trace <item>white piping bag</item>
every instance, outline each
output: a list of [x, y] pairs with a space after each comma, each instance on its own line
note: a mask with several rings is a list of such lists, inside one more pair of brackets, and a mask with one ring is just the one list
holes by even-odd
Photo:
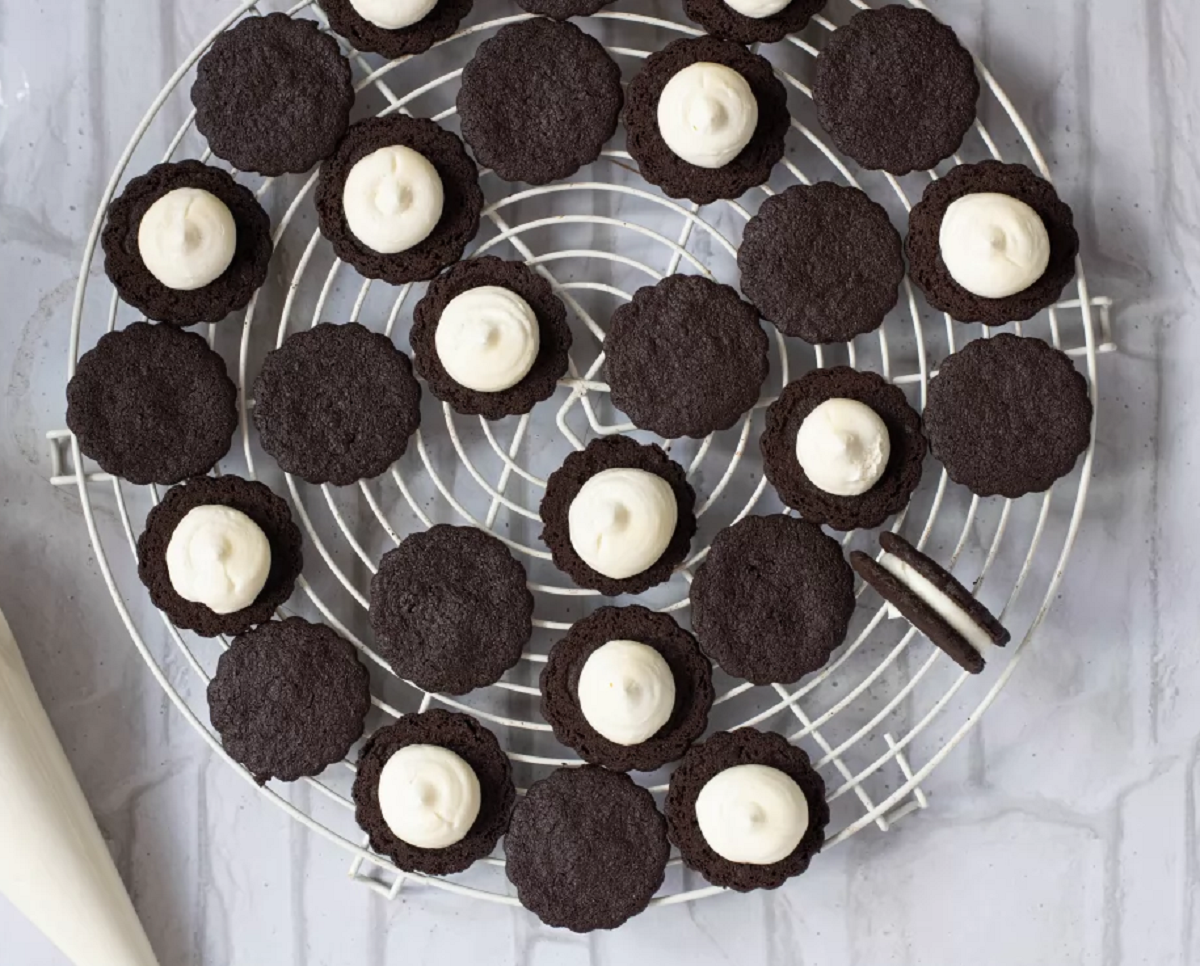
[[61, 745], [38, 698], [5, 617], [0, 612], [0, 891], [77, 966], [159, 966]]

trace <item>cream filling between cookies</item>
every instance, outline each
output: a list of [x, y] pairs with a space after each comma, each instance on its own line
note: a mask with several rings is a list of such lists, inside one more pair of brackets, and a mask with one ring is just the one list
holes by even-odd
[[706, 842], [721, 857], [731, 862], [758, 865], [769, 865], [781, 861], [797, 848], [809, 825], [809, 810], [807, 800], [795, 780], [781, 770], [761, 764], [745, 764], [730, 767], [718, 773], [703, 786], [697, 798], [695, 808], [697, 823]]
[[[879, 561], [880, 565], [929, 606], [972, 646], [975, 650], [984, 655], [994, 643], [989, 633], [962, 607], [909, 564], [892, 554], [884, 552]], [[888, 615], [893, 618], [902, 616], [893, 604], [888, 602]]]
[[168, 576], [172, 587], [183, 599], [206, 606], [217, 614], [233, 613], [251, 605], [265, 586], [271, 567], [271, 548], [265, 533], [249, 516], [238, 510], [224, 505], [201, 505], [193, 508], [185, 515], [172, 532], [165, 555]]
[[465, 838], [478, 816], [481, 805], [481, 791], [478, 776], [467, 762], [453, 751], [436, 745], [413, 744], [399, 749], [386, 762], [380, 774], [377, 791], [379, 806], [388, 828], [402, 841], [419, 848], [437, 849], [449, 847]]

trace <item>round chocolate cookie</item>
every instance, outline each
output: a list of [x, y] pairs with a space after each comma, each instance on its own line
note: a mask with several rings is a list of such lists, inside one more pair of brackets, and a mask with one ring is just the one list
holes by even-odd
[[823, 533], [817, 524], [784, 515], [749, 516], [717, 534], [706, 561], [697, 570], [691, 587], [692, 625], [702, 650], [728, 673], [756, 684], [791, 683], [824, 666], [832, 653], [843, 641], [855, 606], [853, 573], [842, 554], [840, 543]]
[[533, 785], [515, 807], [505, 842], [506, 870], [522, 904], [546, 924], [579, 932], [615, 928], [645, 909], [664, 880], [669, 851], [666, 824], [650, 792], [634, 783], [628, 776], [590, 765], [574, 768], [561, 768]]
[[859, 189], [823, 182], [809, 186], [796, 185], [766, 200], [745, 229], [738, 255], [742, 291], [783, 334], [801, 338], [812, 344], [842, 343], [878, 328], [895, 305], [905, 269], [901, 240], [885, 209]]
[[[491, 853], [507, 828], [516, 797], [509, 760], [492, 732], [470, 715], [437, 709], [418, 714], [409, 714], [375, 732], [363, 747], [352, 792], [356, 822], [368, 834], [373, 851], [389, 857], [402, 871], [441, 876], [463, 871]], [[478, 780], [480, 791], [479, 813], [463, 839], [443, 848], [418, 847], [399, 838], [387, 824], [379, 799], [379, 783], [385, 765], [396, 752], [409, 745], [429, 745], [447, 749], [466, 761]]]
[[[696, 530], [695, 493], [686, 478], [685, 470], [656, 445], [644, 445], [624, 436], [604, 436], [592, 440], [584, 450], [571, 453], [550, 477], [539, 509], [544, 528], [541, 537], [551, 552], [554, 564], [582, 587], [596, 590], [607, 596], [640, 593], [669, 579], [673, 571], [685, 558]], [[677, 523], [667, 549], [650, 568], [634, 576], [622, 579], [610, 578], [591, 568], [577, 553], [570, 540], [569, 513], [571, 504], [587, 481], [600, 472], [615, 468], [631, 468], [645, 471], [660, 477], [670, 485], [676, 501]]]
[[603, 146], [615, 134], [623, 99], [620, 70], [600, 42], [570, 23], [537, 18], [506, 25], [482, 44], [463, 70], [457, 104], [463, 138], [471, 147], [478, 162], [506, 181], [541, 185], [566, 178], [600, 156]]
[[[767, 411], [766, 425], [760, 441], [765, 474], [785, 504], [800, 511], [805, 520], [843, 530], [874, 527], [905, 507], [920, 481], [927, 445], [921, 430], [921, 417], [908, 403], [903, 392], [877, 374], [840, 366], [811, 371], [788, 385]], [[856, 496], [843, 496], [824, 491], [808, 478], [797, 456], [797, 436], [806, 418], [822, 403], [830, 399], [851, 399], [866, 405], [878, 415], [886, 427], [891, 451], [882, 476], [868, 491]]]
[[698, 24], [711, 35], [743, 44], [774, 43], [784, 39], [787, 35], [801, 31], [815, 14], [825, 6], [827, 0], [791, 0], [780, 12], [764, 17], [750, 17], [736, 11], [724, 0], [684, 0], [684, 11], [687, 17]]
[[[122, 299], [154, 320], [181, 326], [220, 321], [245, 306], [266, 280], [273, 248], [270, 219], [253, 194], [224, 171], [192, 160], [157, 165], [144, 175], [132, 179], [108, 210], [101, 242], [105, 255], [105, 271]], [[143, 260], [139, 245], [139, 231], [142, 218], [154, 203], [168, 193], [181, 188], [197, 188], [211, 193], [227, 206], [236, 227], [236, 247], [230, 264], [217, 279], [197, 289], [183, 290], [168, 288], [151, 273]]]
[[635, 425], [669, 439], [685, 436], [701, 438], [715, 431], [728, 429], [757, 402], [768, 371], [768, 338], [759, 323], [758, 311], [740, 298], [734, 289], [701, 276], [674, 274], [653, 286], [641, 288], [613, 314], [604, 344], [606, 370], [613, 405], [628, 414]]
[[[360, 274], [396, 285], [433, 279], [441, 270], [459, 260], [465, 248], [477, 234], [484, 197], [478, 183], [478, 171], [458, 137], [429, 120], [394, 114], [360, 121], [351, 126], [332, 157], [321, 168], [315, 194], [321, 234], [330, 241], [337, 256], [354, 267]], [[421, 154], [432, 164], [442, 183], [444, 198], [442, 216], [429, 236], [408, 250], [394, 254], [379, 253], [356, 239], [347, 222], [343, 206], [343, 194], [347, 178], [355, 164], [378, 149], [401, 144]]]
[[930, 381], [924, 417], [925, 431], [933, 455], [942, 463], [951, 479], [980, 496], [999, 495], [1012, 498], [1049, 489], [1056, 480], [1069, 473], [1091, 441], [1092, 404], [1086, 379], [1066, 355], [1042, 340], [1003, 333], [989, 339], [975, 340], [944, 360], [937, 375]]
[[980, 88], [971, 54], [962, 46], [953, 30], [926, 11], [896, 4], [860, 12], [833, 33], [818, 57], [813, 95], [820, 122], [837, 148], [867, 169], [882, 169], [896, 175], [930, 169], [957, 151], [974, 120]]
[[324, 323], [295, 333], [267, 355], [254, 385], [254, 418], [263, 447], [285, 471], [314, 484], [348, 485], [380, 475], [401, 457], [420, 422], [420, 388], [408, 359], [387, 337], [355, 323], [341, 324]]
[[246, 18], [217, 38], [197, 66], [197, 76], [191, 92], [197, 130], [207, 139], [214, 154], [244, 171], [252, 171], [269, 176], [305, 172], [332, 153], [347, 127], [355, 96], [350, 67], [335, 38], [321, 32], [316, 22], [277, 13]]
[[137, 484], [172, 484], [207, 473], [229, 450], [238, 423], [236, 387], [226, 372], [225, 362], [200, 335], [169, 326], [140, 322], [102, 336], [95, 347], [81, 356], [67, 387], [67, 425], [78, 439], [82, 454], [96, 461], [104, 471]]
[[480, 529], [442, 524], [406, 537], [397, 548], [385, 554], [371, 583], [370, 620], [379, 652], [398, 676], [427, 691], [458, 695], [493, 683], [517, 663], [532, 634], [533, 598], [526, 585], [526, 571], [500, 540]]
[[286, 782], [318, 774], [329, 765], [343, 760], [356, 740], [361, 737], [371, 703], [368, 671], [358, 660], [354, 647], [327, 626], [292, 617], [282, 621], [269, 621], [235, 638], [230, 648], [220, 656], [215, 674], [206, 690], [211, 722], [228, 754], [250, 771], [260, 785], [273, 778]]
[[614, 0], [517, 0], [518, 6], [531, 13], [538, 14], [560, 20], [578, 16], [589, 16], [594, 14], [604, 7], [610, 4]]
[[[921, 200], [911, 211], [906, 245], [912, 280], [921, 288], [930, 304], [959, 321], [996, 325], [1027, 320], [1057, 301], [1074, 275], [1079, 243], [1071, 208], [1060, 200], [1053, 186], [1024, 165], [987, 161], [978, 164], [960, 165], [927, 187]], [[1046, 229], [1050, 244], [1050, 260], [1044, 273], [1030, 288], [1006, 298], [994, 299], [977, 296], [958, 284], [950, 274], [941, 255], [940, 238], [943, 218], [951, 204], [963, 196], [980, 193], [1004, 194], [1022, 201], [1036, 212]]]
[[346, 38], [355, 49], [379, 54], [384, 57], [394, 59], [424, 53], [436, 43], [453, 35], [459, 24], [472, 9], [473, 0], [439, 0], [430, 12], [417, 22], [402, 28], [390, 29], [379, 26], [359, 14], [351, 0], [317, 0], [328, 18], [330, 28]]
[[[162, 501], [148, 512], [144, 530], [137, 542], [138, 576], [149, 591], [153, 603], [178, 627], [192, 630], [205, 637], [241, 633], [253, 626], [270, 620], [276, 608], [288, 600], [303, 566], [301, 533], [293, 521], [287, 502], [261, 483], [234, 476], [202, 477], [194, 478], [169, 490]], [[248, 516], [264, 532], [271, 550], [270, 569], [265, 583], [251, 605], [233, 612], [221, 614], [201, 603], [188, 600], [180, 596], [172, 585], [167, 564], [167, 549], [177, 526], [193, 508], [211, 505], [230, 507]]]
[[[568, 368], [568, 354], [572, 340], [565, 307], [544, 278], [521, 262], [506, 261], [490, 255], [459, 262], [431, 283], [425, 295], [415, 307], [410, 337], [416, 371], [427, 382], [432, 393], [462, 415], [481, 415], [490, 420], [528, 413], [538, 403], [551, 397]], [[455, 381], [446, 370], [439, 357], [436, 346], [436, 334], [438, 323], [445, 308], [455, 297], [480, 286], [498, 286], [514, 292], [529, 304], [537, 318], [539, 335], [538, 354], [529, 372], [512, 388], [494, 392], [482, 392], [470, 389]]]
[[[767, 181], [774, 166], [783, 158], [790, 122], [786, 90], [769, 61], [734, 42], [706, 36], [677, 39], [650, 56], [628, 87], [624, 116], [628, 150], [639, 166], [642, 176], [673, 198], [684, 197], [703, 205], [721, 199], [734, 199]], [[662, 92], [675, 73], [700, 61], [720, 64], [739, 72], [747, 82], [758, 104], [758, 122], [751, 141], [733, 160], [721, 168], [709, 169], [686, 162], [670, 149], [660, 133], [657, 112]]]
[[[572, 626], [566, 636], [554, 645], [540, 677], [541, 711], [560, 742], [576, 750], [585, 761], [616, 771], [652, 771], [683, 756], [688, 747], [703, 734], [714, 698], [711, 664], [701, 653], [695, 639], [667, 614], [656, 613], [638, 605], [624, 608], [602, 607]], [[668, 722], [650, 738], [636, 745], [622, 745], [607, 739], [591, 726], [580, 707], [578, 689], [581, 672], [589, 657], [599, 648], [612, 641], [635, 641], [653, 648], [666, 661], [675, 683], [675, 703]]]
[[[689, 751], [672, 776], [665, 803], [669, 840], [677, 846], [686, 865], [698, 871], [712, 884], [742, 892], [778, 888], [788, 879], [806, 871], [813, 856], [821, 850], [830, 816], [824, 780], [811, 765], [807, 754], [780, 735], [747, 727], [715, 734]], [[749, 763], [773, 768], [789, 776], [801, 789], [808, 807], [808, 826], [796, 848], [784, 858], [771, 864], [756, 864], [730, 861], [716, 852], [706, 840], [697, 819], [696, 804], [701, 791], [710, 780], [727, 769]]]

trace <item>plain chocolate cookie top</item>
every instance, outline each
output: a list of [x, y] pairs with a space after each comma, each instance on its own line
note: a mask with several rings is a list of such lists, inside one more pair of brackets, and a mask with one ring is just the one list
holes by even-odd
[[556, 770], [550, 776], [534, 783], [515, 807], [505, 841], [507, 877], [516, 887], [520, 902], [547, 924], [580, 932], [615, 928], [645, 909], [664, 880], [669, 851], [666, 824], [650, 792], [634, 783], [628, 776], [590, 765]]
[[1090, 442], [1093, 408], [1086, 379], [1065, 354], [1042, 340], [1001, 333], [993, 338], [975, 340], [944, 360], [937, 375], [930, 381], [924, 417], [926, 435], [933, 455], [943, 464], [950, 478], [980, 496], [999, 495], [1012, 498], [1047, 490], [1058, 479], [1069, 473]]
[[[516, 796], [510, 762], [493, 733], [469, 715], [436, 709], [417, 714], [407, 714], [392, 724], [375, 731], [362, 750], [352, 791], [357, 824], [369, 835], [371, 849], [392, 859], [398, 869], [442, 876], [462, 871], [491, 853], [506, 830]], [[440, 746], [456, 754], [470, 766], [480, 785], [480, 810], [466, 836], [458, 842], [441, 849], [417, 847], [398, 838], [387, 824], [378, 799], [379, 782], [386, 762], [400, 749], [413, 744]]]
[[428, 691], [458, 695], [496, 682], [505, 671], [516, 664], [532, 633], [533, 597], [526, 585], [526, 571], [500, 540], [478, 528], [442, 525], [411, 534], [383, 558], [371, 584], [369, 617], [379, 652], [397, 675]]
[[885, 209], [859, 189], [823, 182], [808, 186], [796, 185], [766, 200], [746, 227], [738, 254], [742, 291], [784, 335], [799, 337], [812, 344], [844, 342], [877, 329], [896, 303], [905, 268], [900, 236], [892, 224]]
[[[713, 884], [743, 892], [759, 889], [773, 889], [807, 869], [813, 856], [821, 850], [830, 816], [824, 780], [811, 765], [807, 754], [779, 734], [742, 727], [732, 732], [718, 732], [691, 749], [672, 775], [665, 805], [670, 840], [679, 848], [684, 862]], [[800, 788], [808, 805], [809, 827], [792, 853], [777, 862], [765, 865], [732, 862], [716, 853], [706, 841], [696, 816], [696, 802], [703, 787], [719, 773], [729, 768], [747, 764], [758, 764], [785, 772]]]
[[[554, 645], [540, 676], [541, 714], [552, 727], [558, 741], [576, 750], [585, 761], [616, 771], [652, 771], [683, 756], [684, 752], [704, 731], [714, 698], [711, 664], [700, 651], [695, 639], [667, 614], [653, 612], [641, 606], [600, 608], [571, 627], [566, 636]], [[585, 663], [598, 648], [617, 640], [637, 641], [655, 649], [670, 668], [675, 685], [675, 702], [670, 718], [656, 734], [636, 745], [620, 745], [604, 737], [589, 724], [579, 704], [578, 684]]]
[[[766, 425], [760, 441], [765, 473], [785, 504], [800, 511], [805, 520], [843, 530], [874, 527], [905, 507], [920, 481], [927, 445], [921, 430], [921, 417], [908, 403], [903, 391], [877, 374], [840, 366], [811, 371], [788, 385], [767, 411]], [[839, 496], [820, 489], [807, 477], [796, 455], [796, 440], [802, 423], [821, 403], [834, 398], [853, 399], [870, 407], [883, 421], [889, 433], [890, 455], [882, 476], [870, 490], [857, 496]]]
[[669, 439], [685, 436], [699, 438], [729, 428], [758, 401], [760, 390], [768, 374], [768, 341], [755, 308], [741, 299], [735, 290], [701, 276], [674, 274], [653, 286], [644, 287], [614, 313], [604, 342], [605, 366], [613, 405], [627, 414], [635, 425]]
[[531, 13], [538, 14], [560, 20], [576, 16], [589, 16], [594, 14], [604, 7], [610, 4], [614, 0], [517, 0], [518, 6]]
[[[790, 126], [786, 90], [769, 61], [734, 42], [706, 36], [677, 39], [650, 56], [628, 87], [624, 114], [628, 150], [637, 163], [643, 177], [673, 198], [687, 198], [703, 205], [721, 199], [734, 199], [767, 181], [773, 168], [784, 156], [786, 135]], [[669, 148], [659, 132], [657, 108], [665, 86], [677, 72], [697, 62], [719, 63], [739, 72], [749, 84], [758, 104], [758, 123], [752, 139], [738, 156], [720, 169], [707, 169], [684, 161]]]
[[345, 485], [380, 475], [402, 456], [420, 421], [420, 388], [407, 357], [386, 337], [358, 324], [322, 324], [290, 335], [281, 346], [267, 355], [254, 385], [254, 418], [263, 447], [283, 469], [311, 483]]
[[[548, 281], [523, 263], [484, 255], [458, 263], [433, 281], [414, 311], [410, 338], [416, 371], [427, 383], [434, 396], [449, 404], [457, 413], [495, 419], [531, 412], [534, 405], [551, 397], [556, 390], [558, 381], [568, 371], [568, 354], [572, 341], [564, 304], [554, 293]], [[451, 377], [440, 360], [436, 346], [437, 326], [443, 312], [452, 300], [467, 291], [482, 286], [498, 286], [516, 293], [530, 305], [537, 319], [539, 332], [539, 350], [533, 366], [520, 382], [508, 389], [495, 392], [480, 392], [463, 386]]]
[[369, 676], [352, 645], [326, 626], [295, 617], [269, 622], [235, 638], [229, 650], [222, 654], [207, 691], [211, 722], [228, 754], [250, 771], [260, 785], [272, 778], [287, 781], [318, 774], [329, 765], [342, 760], [364, 731], [365, 717], [370, 708]]
[[[132, 179], [119, 197], [110, 204], [101, 242], [105, 255], [105, 271], [123, 300], [155, 320], [181, 326], [220, 321], [245, 306], [266, 280], [273, 247], [270, 219], [250, 190], [239, 184], [224, 170], [192, 160], [157, 165], [144, 175]], [[180, 188], [204, 189], [228, 206], [236, 227], [236, 245], [231, 263], [219, 277], [198, 289], [187, 291], [168, 288], [151, 273], [142, 259], [138, 239], [142, 218], [153, 204], [170, 192]]]
[[[322, 235], [330, 241], [336, 254], [364, 276], [397, 285], [432, 279], [443, 269], [459, 260], [478, 230], [484, 197], [478, 183], [478, 171], [459, 138], [428, 119], [393, 114], [359, 121], [350, 126], [333, 155], [320, 169], [315, 200]], [[423, 155], [432, 165], [441, 179], [444, 197], [442, 216], [430, 235], [416, 245], [401, 253], [385, 254], [372, 250], [354, 236], [344, 215], [343, 196], [346, 180], [355, 164], [378, 149], [401, 144]]]
[[328, 18], [330, 27], [348, 40], [355, 49], [379, 54], [384, 57], [392, 59], [423, 53], [436, 43], [451, 36], [473, 7], [473, 0], [439, 0], [430, 12], [418, 22], [402, 28], [394, 29], [383, 28], [361, 16], [354, 7], [352, 0], [317, 0]]
[[[1072, 209], [1060, 200], [1053, 186], [1024, 165], [987, 161], [975, 164], [957, 166], [944, 177], [931, 183], [910, 215], [907, 242], [911, 278], [923, 290], [930, 304], [959, 321], [995, 325], [1027, 320], [1057, 301], [1074, 274], [1080, 241], [1074, 225]], [[943, 219], [950, 205], [963, 196], [977, 193], [998, 193], [1013, 197], [1032, 207], [1045, 226], [1050, 243], [1050, 259], [1044, 274], [1028, 289], [1003, 299], [982, 298], [961, 287], [951, 276], [941, 255], [940, 236]]]
[[94, 348], [82, 355], [67, 388], [67, 425], [77, 437], [83, 454], [96, 461], [104, 471], [137, 484], [174, 484], [189, 477], [204, 475], [227, 453], [238, 424], [237, 391], [221, 358], [200, 335], [171, 326], [140, 322], [102, 336]]
[[827, 0], [792, 0], [779, 12], [766, 17], [754, 18], [737, 12], [724, 0], [684, 0], [684, 10], [687, 17], [698, 24], [711, 35], [743, 44], [774, 43], [784, 39], [788, 34], [797, 33], [805, 27], [813, 16], [825, 6]]
[[882, 169], [896, 175], [930, 169], [957, 151], [975, 118], [980, 88], [972, 56], [962, 45], [953, 31], [928, 12], [897, 4], [863, 11], [833, 33], [818, 57], [813, 96], [821, 124], [837, 148], [867, 169]]
[[855, 605], [853, 574], [837, 541], [823, 533], [818, 525], [785, 515], [747, 517], [718, 534], [704, 563], [697, 569], [690, 593], [693, 629], [703, 651], [728, 673], [756, 684], [791, 683], [824, 666], [845, 637]]
[[[148, 512], [144, 530], [137, 542], [138, 573], [156, 607], [163, 611], [175, 626], [193, 630], [205, 637], [241, 633], [253, 626], [270, 620], [276, 608], [288, 600], [303, 566], [301, 533], [293, 521], [287, 502], [261, 483], [234, 476], [195, 477], [169, 490], [161, 502]], [[271, 550], [271, 561], [267, 579], [258, 595], [250, 605], [232, 613], [220, 614], [201, 603], [186, 600], [176, 592], [171, 582], [166, 560], [167, 549], [177, 526], [193, 508], [213, 505], [230, 507], [247, 515], [264, 532]]]
[[569, 177], [581, 167], [595, 160], [616, 130], [623, 99], [620, 70], [600, 42], [570, 23], [537, 18], [506, 25], [482, 44], [463, 70], [457, 104], [463, 138], [471, 147], [480, 165], [491, 168], [504, 180], [540, 185]]
[[315, 22], [277, 13], [247, 17], [215, 40], [198, 65], [190, 97], [196, 109], [195, 124], [216, 155], [240, 169], [269, 176], [304, 172], [331, 155], [347, 127], [355, 97], [350, 66], [334, 37], [322, 33]]

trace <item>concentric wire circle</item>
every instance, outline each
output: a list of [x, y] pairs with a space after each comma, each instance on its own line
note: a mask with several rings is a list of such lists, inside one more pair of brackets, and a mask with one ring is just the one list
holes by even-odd
[[[306, 537], [306, 572], [288, 609], [327, 622], [355, 644], [373, 673], [373, 726], [436, 704], [476, 714], [499, 734], [523, 785], [577, 759], [555, 743], [538, 711], [537, 675], [555, 638], [602, 600], [556, 571], [539, 539], [538, 505], [547, 477], [569, 452], [597, 434], [628, 433], [647, 441], [609, 403], [600, 350], [606, 319], [639, 288], [681, 270], [737, 285], [736, 254], [743, 227], [764, 198], [792, 184], [829, 180], [861, 187], [889, 209], [898, 226], [934, 172], [903, 178], [852, 171], [822, 140], [805, 79], [828, 33], [866, 2], [835, 0], [805, 33], [763, 50], [788, 88], [793, 116], [787, 156], [768, 184], [739, 200], [701, 207], [666, 198], [639, 178], [630, 156], [616, 146], [567, 182], [525, 189], [483, 171], [484, 227], [468, 253], [520, 258], [546, 276], [569, 308], [575, 340], [570, 369], [556, 396], [526, 416], [489, 424], [426, 398], [421, 429], [405, 457], [383, 477], [351, 487], [310, 486], [279, 472], [250, 431], [251, 386], [262, 356], [295, 330], [323, 321], [358, 322], [391, 335], [404, 349], [417, 288], [366, 281], [338, 261], [318, 232], [310, 198], [316, 175], [268, 180], [235, 172], [272, 213], [276, 242], [275, 275], [242, 315], [209, 328], [210, 342], [226, 356], [239, 384], [242, 444], [218, 469], [263, 479], [289, 497]], [[750, 724], [779, 731], [808, 748], [827, 782], [833, 813], [829, 846], [873, 825], [882, 830], [928, 802], [922, 784], [978, 721], [1006, 683], [1053, 601], [1083, 514], [1093, 456], [1090, 449], [1074, 473], [1043, 495], [1018, 501], [981, 500], [954, 486], [932, 461], [910, 508], [888, 524], [948, 564], [1000, 615], [1017, 642], [973, 679], [862, 589], [850, 636], [826, 668], [793, 687], [756, 687], [719, 675], [713, 729]], [[504, 541], [527, 567], [536, 602], [534, 642], [520, 664], [498, 684], [458, 699], [423, 692], [395, 679], [371, 647], [366, 618], [369, 584], [380, 557], [408, 532], [440, 522], [483, 526]], [[900, 305], [879, 331], [844, 345], [813, 348], [774, 333], [767, 395], [735, 428], [700, 441], [663, 441], [697, 490], [700, 528], [691, 556], [668, 583], [638, 598], [687, 624], [687, 586], [716, 532], [748, 514], [782, 509], [766, 485], [756, 445], [765, 409], [789, 379], [815, 366], [844, 363], [881, 372], [921, 407], [936, 363], [964, 341], [993, 333], [955, 323], [924, 306], [906, 279]], [[84, 515], [100, 569], [130, 635], [159, 683], [204, 739], [235, 768], [207, 723], [203, 691], [226, 640], [206, 641], [180, 632], [144, 605], [145, 591], [129, 574], [142, 518], [161, 493], [86, 471], [75, 439], [69, 441]], [[136, 130], [102, 197], [83, 258], [71, 325], [68, 372], [102, 332], [134, 319], [95, 270], [94, 255], [106, 208], [122, 182], [158, 161], [193, 156], [217, 164], [193, 128], [185, 82], [210, 42], [239, 18], [269, 13], [269, 0], [244, 0], [174, 73]], [[478, 4], [474, 19], [427, 54], [385, 63], [353, 53], [360, 110], [413, 113], [457, 129], [453, 101], [462, 67], [480, 41], [526, 14], [479, 20], [485, 4]], [[349, 797], [354, 762], [350, 759], [315, 779], [262, 789], [262, 794], [317, 833], [343, 846], [379, 891], [394, 892], [405, 879], [514, 905], [498, 856], [449, 879], [394, 875], [382, 886], [362, 868], [387, 871], [388, 861], [364, 849]], [[977, 64], [986, 91], [980, 119], [953, 163], [1007, 155], [1051, 175], [1025, 124], [988, 70]], [[619, 4], [579, 23], [604, 41], [628, 78], [651, 51], [697, 28], [675, 20], [627, 11]], [[1075, 296], [1015, 330], [1045, 338], [1082, 360], [1096, 401], [1097, 308], [1080, 261]], [[658, 904], [715, 894], [674, 858]], [[159, 618], [173, 647], [161, 654], [146, 642]], [[847, 534], [845, 545], [876, 551], [872, 534]], [[664, 792], [667, 771], [644, 777], [655, 793]], [[287, 12], [323, 18], [307, 0]]]

